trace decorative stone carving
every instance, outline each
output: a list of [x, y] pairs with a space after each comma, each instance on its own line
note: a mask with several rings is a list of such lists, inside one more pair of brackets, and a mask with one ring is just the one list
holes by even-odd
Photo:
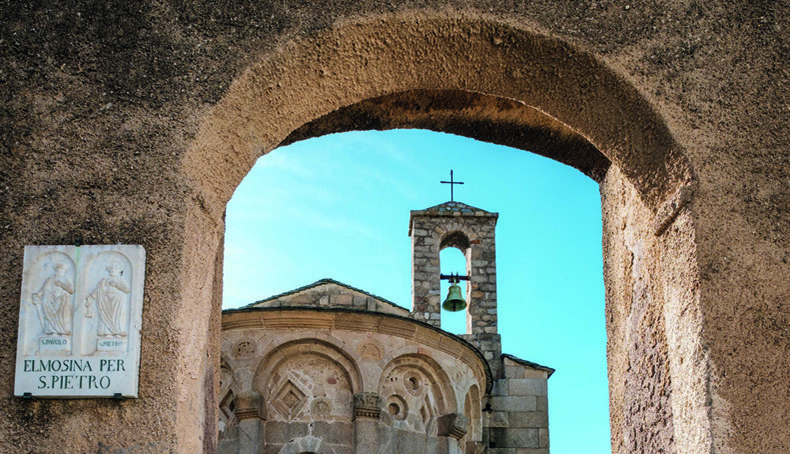
[[233, 381], [233, 373], [228, 364], [223, 361], [223, 363], [220, 368], [220, 376], [219, 380], [220, 384], [219, 399], [218, 429], [221, 434], [230, 427], [237, 425], [238, 421], [235, 415], [235, 396], [231, 388]]
[[235, 358], [246, 358], [254, 356], [256, 349], [255, 342], [250, 340], [245, 340], [240, 341], [235, 344], [231, 350]]
[[389, 413], [394, 419], [399, 420], [405, 420], [409, 412], [408, 405], [405, 400], [401, 397], [397, 395], [392, 395], [387, 398], [387, 403], [386, 408]]
[[354, 395], [354, 414], [356, 418], [370, 418], [379, 419], [381, 414], [381, 405], [382, 399], [377, 393], [359, 393]]
[[140, 333], [142, 317], [145, 251], [141, 245], [98, 245], [94, 246], [27, 246], [25, 250], [20, 307], [15, 384], [15, 395], [45, 397], [137, 397], [139, 368]]
[[285, 357], [273, 368], [265, 371], [261, 370], [258, 374], [265, 374], [267, 382], [265, 386], [257, 385], [257, 389], [261, 390], [271, 411], [267, 413], [267, 420], [291, 421], [298, 420], [312, 420], [317, 412], [326, 412], [325, 418], [351, 421], [352, 417], [352, 394], [348, 371], [344, 366], [333, 358], [324, 355], [334, 353], [319, 344], [297, 344], [278, 350], [278, 357]]
[[384, 349], [375, 342], [369, 341], [360, 345], [359, 350], [360, 355], [363, 359], [368, 360], [377, 361], [381, 360]]
[[98, 337], [126, 338], [128, 333], [125, 328], [126, 313], [128, 309], [127, 304], [127, 295], [131, 292], [127, 281], [121, 275], [123, 270], [119, 262], [113, 261], [105, 268], [108, 274], [97, 283], [94, 289], [85, 300], [86, 311], [85, 315], [88, 319], [93, 317], [92, 307], [94, 303], [98, 309], [100, 320], [98, 331]]
[[71, 335], [74, 305], [72, 300], [74, 291], [73, 282], [73, 268], [71, 272], [72, 276], [66, 276], [67, 267], [65, 263], [58, 261], [53, 264], [54, 273], [45, 280], [39, 291], [32, 294], [32, 301], [37, 310], [42, 328], [46, 335], [58, 335], [67, 336]]
[[292, 419], [296, 416], [307, 401], [307, 394], [289, 379], [281, 386], [279, 391], [276, 393], [273, 405], [288, 419]]
[[408, 371], [403, 375], [403, 380], [404, 386], [410, 394], [417, 396], [425, 394], [427, 389], [425, 385], [424, 377], [420, 374], [416, 373], [413, 371]]
[[[422, 358], [411, 356], [394, 359], [383, 373], [379, 388], [379, 393], [388, 398], [385, 407], [387, 411], [382, 417], [382, 423], [403, 429], [435, 435], [435, 416], [447, 410], [438, 407], [442, 402], [449, 403], [440, 385], [449, 381], [431, 373], [432, 366]], [[396, 407], [402, 411], [393, 411]]]
[[332, 408], [332, 404], [330, 400], [324, 397], [318, 397], [313, 400], [312, 405], [312, 411], [315, 417], [324, 417], [328, 416], [331, 412]]
[[260, 418], [261, 414], [260, 410], [262, 402], [262, 398], [259, 393], [252, 391], [246, 391], [235, 396], [234, 407], [235, 408], [234, 412], [238, 421], [242, 421], [248, 419]]
[[443, 436], [449, 436], [459, 440], [465, 436], [467, 432], [468, 420], [463, 414], [453, 413], [442, 416], [438, 419], [438, 435]]

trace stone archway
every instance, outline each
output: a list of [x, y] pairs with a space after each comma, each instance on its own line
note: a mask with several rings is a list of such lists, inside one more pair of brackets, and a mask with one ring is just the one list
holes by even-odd
[[[205, 123], [185, 161], [185, 168], [208, 201], [226, 202], [255, 159], [282, 144], [326, 133], [353, 129], [417, 127], [459, 134], [510, 145], [505, 126], [528, 130], [535, 137], [526, 141], [531, 149], [601, 177], [600, 164], [581, 164], [582, 159], [594, 161], [588, 142], [619, 167], [653, 211], [692, 177], [691, 169], [664, 122], [636, 89], [593, 57], [561, 41], [498, 22], [475, 17], [446, 18], [440, 15], [427, 14], [357, 22], [304, 41], [290, 44], [264, 58], [239, 77]], [[588, 149], [565, 152], [578, 158], [563, 157], [561, 147]], [[471, 128], [458, 124], [465, 120], [479, 122]], [[424, 118], [441, 110], [446, 114]], [[211, 175], [221, 168], [223, 176]], [[486, 125], [501, 130], [486, 131]]]
[[[220, 250], [224, 205], [255, 159], [282, 144], [325, 133], [356, 129], [418, 127], [459, 134], [532, 150], [574, 166], [601, 183], [603, 198], [605, 277], [607, 288], [608, 347], [613, 447], [617, 450], [679, 449], [704, 451], [710, 446], [706, 359], [701, 346], [693, 222], [688, 208], [693, 172], [664, 122], [630, 84], [589, 55], [569, 45], [537, 33], [477, 17], [448, 18], [429, 14], [419, 17], [405, 16], [353, 23], [314, 38], [289, 44], [247, 69], [205, 121], [184, 162], [184, 170], [193, 182], [197, 197], [187, 229], [185, 287], [205, 289], [206, 253]], [[213, 288], [214, 299], [222, 290]]]
[[[122, 402], [95, 400], [28, 401], [12, 396], [13, 361], [2, 361], [0, 439], [17, 451], [96, 450], [212, 451], [218, 378], [223, 211], [227, 199], [255, 158], [286, 141], [316, 134], [343, 119], [351, 127], [409, 127], [438, 114], [440, 106], [463, 134], [561, 143], [564, 136], [551, 127], [520, 136], [521, 125], [507, 133], [507, 116], [495, 118], [498, 104], [479, 109], [458, 102], [458, 93], [523, 104], [567, 126], [613, 163], [602, 179], [609, 331], [613, 438], [616, 451], [650, 451], [654, 443], [685, 452], [788, 452], [787, 396], [790, 392], [788, 211], [787, 26], [790, 10], [786, 2], [644, 2], [626, 9], [620, 2], [470, 2], [465, 0], [365, 2], [127, 2], [116, 8], [81, 9], [67, 2], [11, 2], [3, 9], [0, 129], [0, 208], [4, 305], [0, 305], [0, 354], [13, 359], [16, 343], [24, 244], [143, 244], [147, 254], [139, 400]], [[419, 91], [433, 92], [435, 104], [412, 103], [397, 117], [395, 100]], [[377, 109], [386, 106], [377, 126], [349, 116]], [[693, 199], [681, 189], [693, 180]]]

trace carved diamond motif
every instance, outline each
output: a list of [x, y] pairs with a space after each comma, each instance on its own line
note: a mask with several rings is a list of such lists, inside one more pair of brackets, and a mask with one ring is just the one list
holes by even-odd
[[300, 411], [307, 401], [306, 394], [295, 384], [289, 380], [282, 385], [277, 393], [275, 393], [275, 398], [273, 404], [278, 411], [284, 416], [289, 419], [294, 418]]

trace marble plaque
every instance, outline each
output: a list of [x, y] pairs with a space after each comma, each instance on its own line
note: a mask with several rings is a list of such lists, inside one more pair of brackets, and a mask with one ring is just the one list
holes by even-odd
[[20, 308], [15, 383], [15, 396], [74, 398], [99, 397], [138, 397], [140, 342], [145, 264], [145, 249], [139, 245], [89, 245], [85, 246], [25, 246]]

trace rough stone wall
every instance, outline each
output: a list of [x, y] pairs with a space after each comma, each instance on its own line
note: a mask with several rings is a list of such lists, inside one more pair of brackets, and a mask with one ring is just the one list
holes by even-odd
[[491, 396], [491, 411], [488, 415], [486, 425], [488, 429], [487, 452], [491, 454], [549, 454], [548, 409], [548, 372], [524, 365], [505, 357], [503, 358], [504, 368], [503, 378], [496, 381]]
[[601, 188], [604, 209], [605, 251], [604, 261], [605, 279], [622, 283], [618, 287], [608, 286], [606, 293], [607, 335], [608, 339], [607, 358], [609, 374], [611, 431], [613, 443], [611, 452], [620, 453], [645, 452], [676, 452], [673, 423], [672, 384], [670, 374], [662, 289], [649, 268], [659, 265], [661, 253], [656, 236], [652, 232], [650, 224], [643, 222], [650, 217], [634, 190], [616, 170], [612, 168]]
[[[218, 298], [216, 286], [225, 203], [257, 157], [279, 145], [293, 131], [339, 108], [397, 92], [435, 89], [446, 110], [434, 119], [416, 114], [432, 110], [421, 97], [409, 96], [405, 111], [392, 118], [389, 104], [367, 113], [365, 127], [414, 125], [471, 136], [519, 146], [523, 132], [542, 153], [583, 169], [585, 165], [551, 147], [572, 132], [588, 139], [634, 187], [650, 218], [669, 209], [668, 228], [658, 238], [659, 264], [645, 268], [657, 290], [652, 303], [663, 307], [671, 381], [672, 420], [676, 446], [686, 452], [788, 452], [790, 373], [790, 287], [790, 218], [787, 109], [790, 6], [785, 2], [632, 2], [557, 1], [515, 2], [454, 0], [373, 2], [191, 2], [182, 4], [130, 1], [112, 6], [86, 1], [0, 3], [0, 244], [5, 252], [0, 262], [0, 434], [3, 445], [20, 451], [97, 450], [198, 451], [211, 448], [212, 393], [218, 385], [216, 353]], [[11, 397], [23, 244], [72, 244], [76, 242], [143, 244], [148, 252], [140, 399], [133, 401], [24, 401]], [[496, 98], [525, 103], [571, 127], [546, 129], [526, 117], [503, 121]], [[648, 351], [618, 333], [610, 339], [613, 363]], [[669, 200], [677, 187], [693, 180], [694, 198], [674, 216]], [[608, 292], [625, 297], [634, 285], [622, 272], [606, 272]], [[485, 93], [490, 98], [469, 111], [452, 91]], [[622, 236], [605, 234], [604, 244], [619, 249], [618, 270], [628, 261]], [[623, 446], [626, 427], [613, 411], [613, 444]], [[626, 410], [614, 384], [613, 405]], [[678, 277], [681, 289], [663, 282], [665, 276]], [[612, 311], [613, 331], [626, 324]], [[626, 369], [613, 369], [612, 380], [623, 378]], [[642, 379], [668, 389], [647, 373]]]
[[435, 220], [420, 217], [412, 221], [410, 228], [410, 235], [412, 239], [412, 317], [441, 328], [441, 306], [442, 302], [440, 291], [440, 233], [435, 230], [437, 226]]

